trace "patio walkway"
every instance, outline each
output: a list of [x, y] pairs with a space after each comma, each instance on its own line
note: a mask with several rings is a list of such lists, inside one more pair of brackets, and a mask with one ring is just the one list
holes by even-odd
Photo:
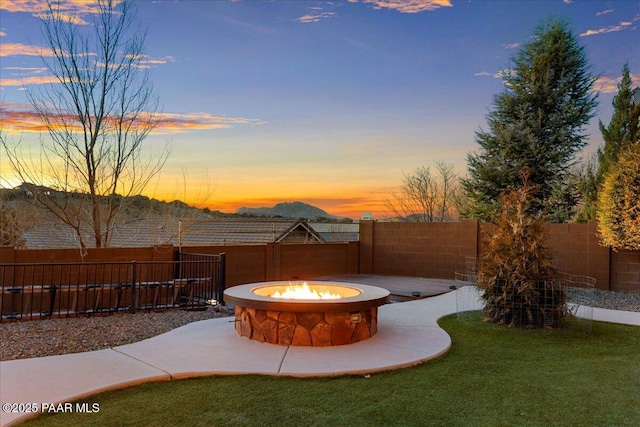
[[430, 297], [446, 293], [451, 291], [451, 286], [460, 286], [460, 283], [454, 280], [423, 278], [399, 276], [385, 276], [369, 274], [351, 274], [349, 275], [341, 275], [321, 276], [312, 278], [312, 280], [333, 281], [351, 283], [356, 283], [381, 287], [390, 291], [392, 301], [399, 302]]
[[[92, 352], [0, 362], [0, 400], [3, 405], [7, 403], [60, 403], [74, 401], [102, 391], [126, 387], [140, 383], [219, 374], [254, 374], [300, 376], [328, 376], [346, 374], [363, 374], [414, 365], [444, 354], [452, 344], [449, 335], [437, 325], [437, 320], [441, 317], [455, 312], [458, 293], [468, 301], [474, 288], [465, 287], [427, 299], [380, 306], [378, 333], [368, 340], [338, 347], [288, 347], [256, 342], [236, 335], [231, 318], [219, 318], [192, 323], [158, 336], [137, 343]], [[640, 325], [640, 313], [620, 312], [594, 309], [593, 319]], [[0, 424], [4, 426], [12, 425], [34, 414], [1, 411]]]

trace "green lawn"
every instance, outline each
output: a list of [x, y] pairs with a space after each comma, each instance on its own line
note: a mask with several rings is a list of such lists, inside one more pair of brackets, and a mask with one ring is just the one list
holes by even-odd
[[453, 337], [452, 349], [444, 356], [416, 367], [364, 376], [345, 376], [330, 378], [306, 379], [260, 376], [224, 376], [145, 384], [128, 389], [104, 393], [81, 401], [100, 403], [98, 414], [64, 414], [40, 417], [24, 424], [30, 426], [149, 426], [153, 425], [182, 426], [429, 426], [640, 426], [640, 328], [595, 322], [592, 334], [540, 333], [506, 329], [490, 324], [465, 324], [457, 322], [454, 315], [442, 319], [440, 323]]

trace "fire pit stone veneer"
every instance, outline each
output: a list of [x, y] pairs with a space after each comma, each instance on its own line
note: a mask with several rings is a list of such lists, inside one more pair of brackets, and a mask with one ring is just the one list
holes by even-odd
[[253, 340], [281, 345], [306, 346], [332, 346], [348, 344], [368, 339], [377, 333], [377, 318], [378, 306], [389, 302], [389, 291], [373, 286], [347, 283], [315, 281], [306, 283], [314, 290], [338, 294], [342, 297], [338, 299], [307, 299], [275, 298], [271, 296], [277, 291], [281, 292], [291, 284], [287, 282], [267, 282], [236, 286], [225, 289], [225, 301], [235, 306], [235, 328], [238, 334]]

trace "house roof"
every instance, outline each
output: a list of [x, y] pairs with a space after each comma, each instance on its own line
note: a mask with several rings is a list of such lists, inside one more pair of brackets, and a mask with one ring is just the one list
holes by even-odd
[[308, 223], [326, 242], [357, 242], [359, 239], [359, 223]]
[[[110, 247], [146, 247], [160, 244], [187, 245], [201, 245], [235, 243], [247, 244], [289, 241], [306, 242], [321, 242], [325, 240], [307, 222], [295, 220], [260, 220], [234, 219], [230, 220], [152, 219], [142, 219], [119, 224], [111, 232]], [[58, 224], [46, 224], [31, 228], [23, 233], [27, 249], [79, 248], [78, 239], [68, 227]], [[88, 234], [84, 239], [86, 245], [91, 248], [93, 240]]]

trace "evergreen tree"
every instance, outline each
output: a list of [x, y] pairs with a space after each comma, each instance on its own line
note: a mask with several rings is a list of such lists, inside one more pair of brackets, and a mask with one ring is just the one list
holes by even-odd
[[640, 101], [637, 99], [640, 92], [640, 86], [633, 89], [628, 64], [623, 65], [622, 79], [618, 85], [618, 93], [614, 98], [612, 104], [614, 108], [614, 112], [611, 121], [606, 128], [600, 120], [599, 127], [605, 143], [603, 148], [598, 150], [599, 165], [598, 174], [599, 183], [601, 184], [604, 176], [608, 171], [612, 164], [616, 162], [620, 153], [632, 145], [640, 142]]
[[620, 153], [632, 145], [640, 142], [640, 86], [633, 89], [628, 64], [624, 64], [622, 72], [622, 77], [618, 86], [618, 93], [613, 99], [614, 112], [608, 127], [599, 120], [599, 127], [605, 143], [603, 147], [598, 149], [597, 156], [598, 163], [595, 175], [587, 168], [587, 174], [582, 177], [584, 187], [581, 191], [584, 203], [577, 217], [577, 222], [587, 222], [596, 220], [596, 207], [599, 193], [604, 183], [604, 178], [610, 169], [617, 161]]
[[463, 217], [487, 220], [500, 209], [500, 196], [509, 189], [522, 186], [517, 174], [526, 166], [530, 172], [530, 182], [540, 190], [530, 209], [535, 216], [545, 209], [555, 221], [566, 221], [571, 216], [577, 202], [572, 193], [575, 188], [567, 177], [569, 168], [573, 165], [576, 153], [586, 145], [583, 129], [592, 117], [597, 101], [591, 90], [596, 79], [590, 72], [585, 53], [565, 21], [550, 20], [536, 27], [533, 40], [525, 44], [512, 61], [512, 67], [502, 74], [506, 89], [493, 98], [494, 109], [487, 116], [489, 131], [476, 131], [476, 141], [480, 146], [479, 152], [467, 155], [469, 177], [461, 182], [470, 203]]

